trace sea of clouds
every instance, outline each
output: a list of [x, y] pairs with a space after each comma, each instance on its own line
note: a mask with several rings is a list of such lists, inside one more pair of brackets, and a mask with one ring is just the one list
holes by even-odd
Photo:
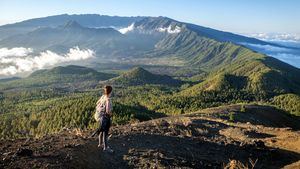
[[248, 36], [256, 38], [261, 40], [268, 41], [277, 41], [294, 42], [300, 42], [300, 35], [298, 34], [282, 33], [253, 33], [249, 34], [245, 34]]
[[300, 34], [280, 33], [244, 33], [244, 35], [258, 39], [275, 44], [281, 45], [280, 47], [275, 45], [261, 45], [257, 44], [241, 43], [243, 45], [247, 46], [247, 47], [270, 56], [271, 56], [296, 67], [300, 68]]
[[95, 57], [95, 51], [88, 49], [81, 49], [77, 47], [70, 48], [68, 53], [63, 54], [59, 54], [49, 50], [44, 51], [34, 55], [34, 50], [30, 48], [19, 47], [13, 48], [0, 48], [0, 75], [8, 76], [17, 74], [19, 73], [28, 72], [49, 67], [53, 66], [57, 64], [69, 62], [89, 59]]
[[[244, 45], [252, 49], [265, 54], [269, 56], [271, 56], [280, 60], [296, 67], [300, 68], [300, 49], [284, 47], [280, 47], [276, 46], [268, 45], [252, 44], [248, 43], [241, 43]], [[284, 43], [279, 43], [282, 45], [288, 46], [290, 46]]]

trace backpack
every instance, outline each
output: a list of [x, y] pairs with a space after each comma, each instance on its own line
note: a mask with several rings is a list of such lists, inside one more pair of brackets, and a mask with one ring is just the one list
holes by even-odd
[[106, 109], [106, 100], [107, 100], [105, 96], [103, 96], [100, 98], [100, 102], [101, 103], [97, 104], [96, 109], [96, 111], [94, 115], [94, 119], [98, 122], [100, 121], [102, 115], [105, 113]]

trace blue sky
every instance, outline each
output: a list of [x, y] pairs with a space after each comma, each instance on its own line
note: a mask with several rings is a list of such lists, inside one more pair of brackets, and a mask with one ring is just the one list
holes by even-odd
[[75, 14], [92, 13], [109, 15], [130, 16], [166, 16], [177, 20], [194, 23], [200, 25], [238, 33], [255, 33], [259, 32], [268, 33], [288, 33], [300, 35], [300, 0], [105, 0], [43, 0], [0, 0], [0, 24], [10, 23], [27, 19], [46, 16], [66, 13], [71, 14]]

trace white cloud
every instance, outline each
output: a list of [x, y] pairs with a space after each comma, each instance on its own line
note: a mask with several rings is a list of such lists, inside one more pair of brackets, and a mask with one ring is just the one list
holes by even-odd
[[9, 48], [0, 48], [0, 58], [8, 56], [19, 56], [19, 57], [28, 55], [28, 54], [33, 52], [34, 51], [30, 48], [16, 47], [18, 48], [7, 49]]
[[129, 32], [134, 30], [134, 23], [133, 23], [127, 27], [119, 29], [118, 31], [123, 34], [125, 34]]
[[12, 75], [26, 71], [32, 71], [37, 69], [41, 69], [47, 67], [66, 62], [83, 60], [88, 59], [94, 57], [95, 52], [89, 49], [83, 49], [83, 50], [78, 47], [70, 48], [68, 53], [61, 55], [58, 54], [49, 50], [41, 53], [35, 56], [33, 54], [33, 50], [29, 48], [11, 48], [13, 49], [1, 48], [0, 51], [1, 53], [0, 58], [0, 75]]
[[180, 27], [176, 25], [177, 26], [173, 27], [170, 25], [167, 27], [156, 28], [155, 30], [149, 30], [146, 28], [145, 28], [142, 26], [135, 27], [135, 24], [133, 23], [127, 27], [119, 29], [118, 31], [123, 34], [125, 34], [132, 31], [136, 29], [139, 33], [146, 33], [144, 34], [152, 33], [154, 31], [162, 32], [166, 32], [172, 34], [179, 33], [181, 32], [181, 28]]
[[174, 29], [173, 30], [171, 25], [167, 26], [169, 27], [160, 28], [156, 29], [160, 32], [166, 32], [171, 34], [180, 33], [181, 32], [181, 28], [180, 27], [176, 25]]
[[1, 74], [4, 75], [12, 75], [18, 73], [18, 71], [15, 66], [7, 66], [9, 67], [5, 67], [5, 68], [0, 70], [0, 76]]
[[266, 41], [282, 41], [295, 42], [299, 42], [300, 40], [300, 35], [298, 34], [282, 33], [254, 33], [250, 34], [245, 34], [248, 36], [252, 37]]

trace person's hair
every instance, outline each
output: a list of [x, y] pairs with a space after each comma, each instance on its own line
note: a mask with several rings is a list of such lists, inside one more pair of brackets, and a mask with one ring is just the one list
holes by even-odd
[[104, 86], [103, 90], [104, 88], [104, 93], [105, 95], [109, 95], [112, 91], [112, 87], [108, 85]]

